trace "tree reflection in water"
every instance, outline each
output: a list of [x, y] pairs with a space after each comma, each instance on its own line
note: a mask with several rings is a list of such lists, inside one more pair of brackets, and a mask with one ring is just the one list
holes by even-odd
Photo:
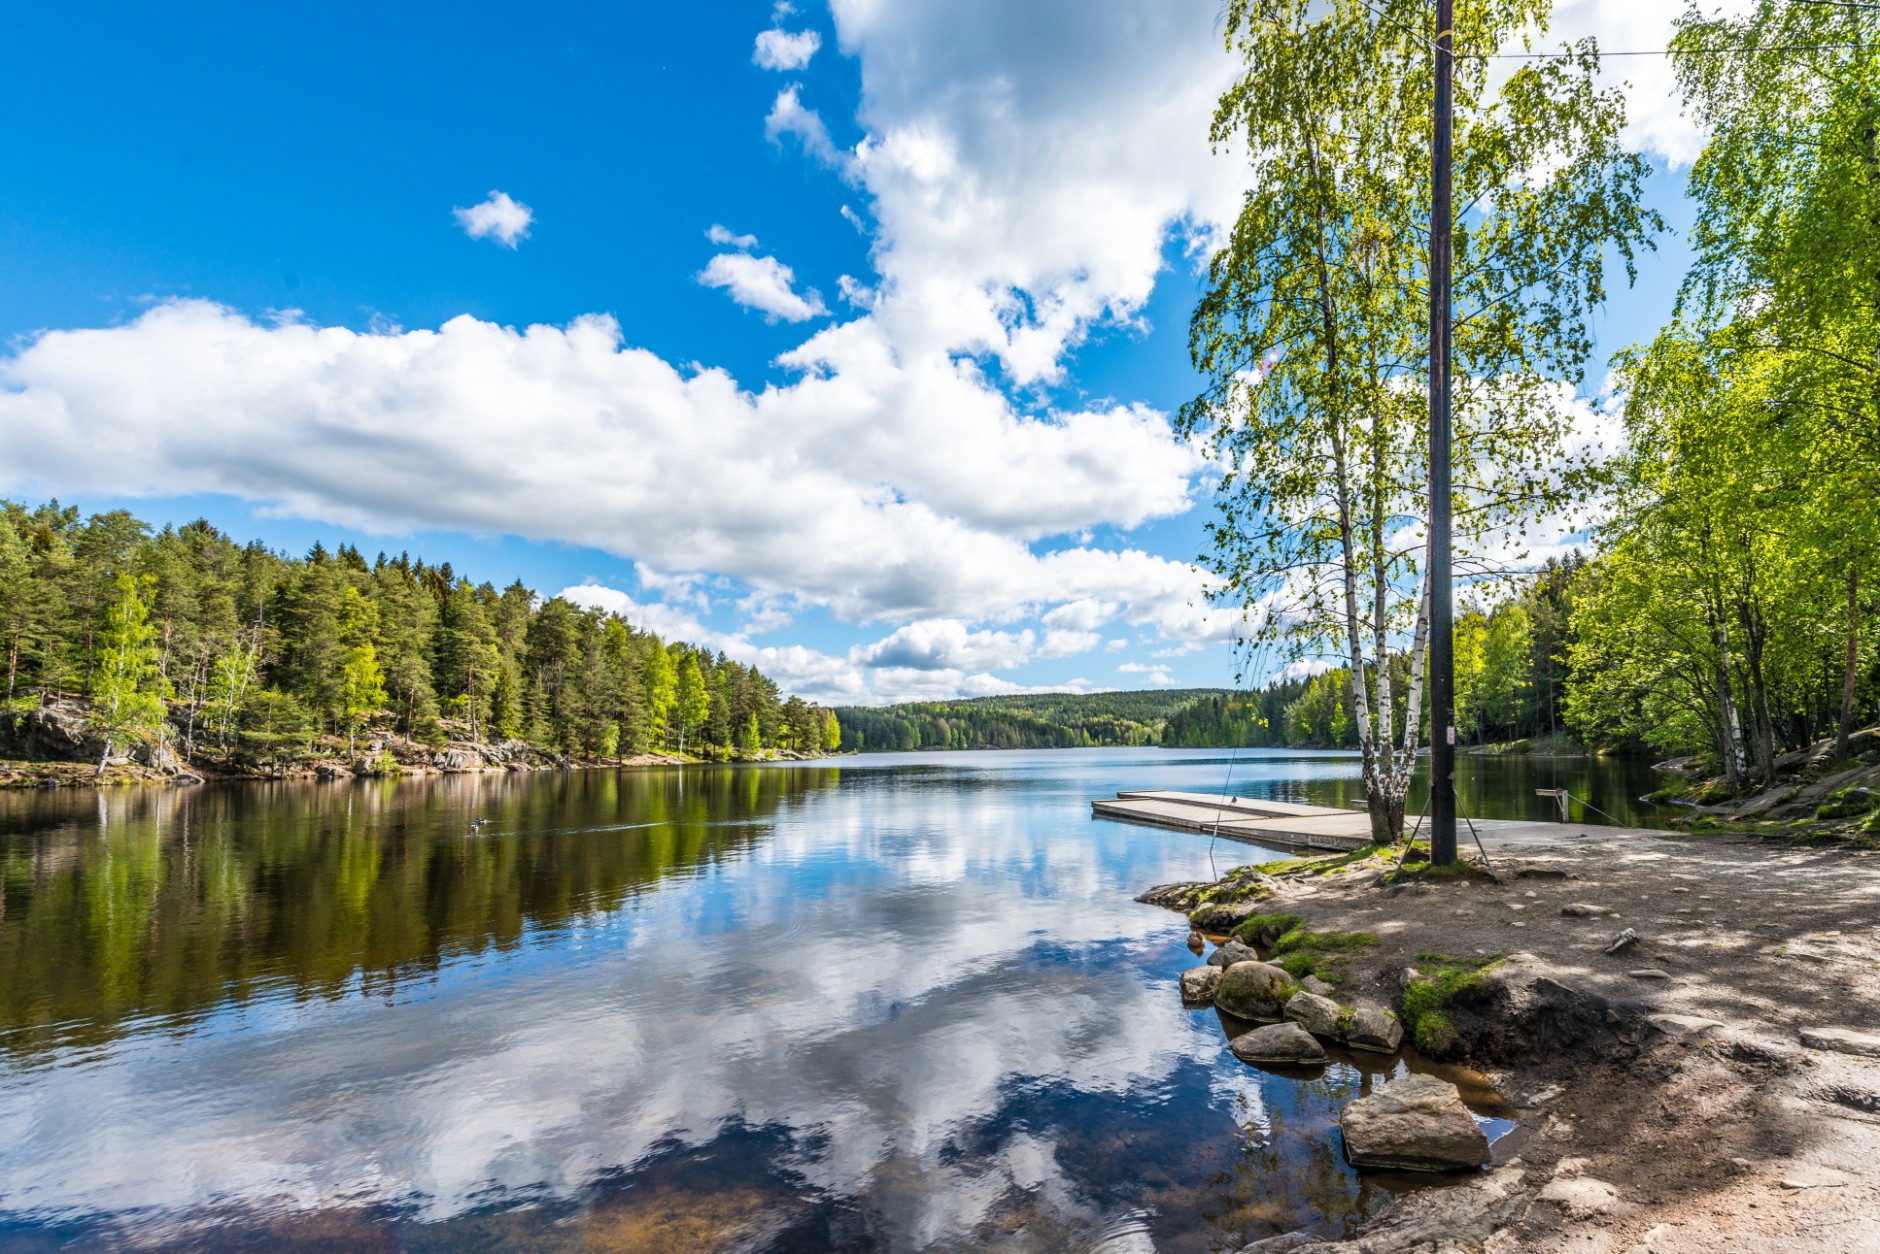
[[127, 1022], [156, 1016], [180, 1027], [208, 1010], [267, 991], [302, 997], [390, 996], [454, 958], [516, 947], [530, 934], [554, 931], [587, 914], [609, 911], [650, 884], [744, 852], [763, 839], [771, 817], [793, 798], [833, 785], [834, 769], [750, 769], [571, 773], [556, 776], [472, 775], [400, 780], [0, 794], [0, 1049], [13, 1056], [115, 1039]]

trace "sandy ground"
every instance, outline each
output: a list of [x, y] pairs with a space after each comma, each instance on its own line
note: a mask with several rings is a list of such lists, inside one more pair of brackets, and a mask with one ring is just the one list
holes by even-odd
[[[1803, 1030], [1831, 1025], [1880, 1035], [1880, 856], [1732, 836], [1608, 836], [1591, 827], [1550, 845], [1488, 846], [1504, 882], [1458, 880], [1385, 885], [1374, 863], [1326, 875], [1288, 876], [1259, 909], [1300, 914], [1313, 928], [1373, 932], [1381, 942], [1348, 964], [1341, 999], [1391, 1002], [1421, 953], [1510, 956], [1495, 975], [1526, 1010], [1518, 1031], [1475, 1022], [1469, 1062], [1483, 1069], [1521, 1112], [1521, 1127], [1496, 1145], [1498, 1169], [1467, 1185], [1420, 1192], [1357, 1244], [1271, 1246], [1301, 1250], [1880, 1251], [1880, 1060], [1804, 1047]], [[1615, 956], [1604, 951], [1625, 927], [1640, 939]], [[1584, 918], [1561, 913], [1567, 905], [1591, 905], [1613, 912]], [[1662, 1013], [1717, 1021], [1686, 1032]]]

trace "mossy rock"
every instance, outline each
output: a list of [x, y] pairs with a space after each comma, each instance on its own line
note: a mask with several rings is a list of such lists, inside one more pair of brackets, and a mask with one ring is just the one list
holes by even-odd
[[1498, 953], [1475, 959], [1464, 959], [1426, 952], [1419, 955], [1419, 975], [1404, 990], [1402, 1023], [1410, 1039], [1426, 1054], [1439, 1058], [1453, 1056], [1460, 1042], [1449, 1011], [1453, 1006], [1473, 1000], [1485, 993], [1489, 985], [1488, 972], [1502, 961], [1503, 955]]
[[1284, 970], [1271, 964], [1256, 962], [1241, 962], [1225, 969], [1213, 1003], [1220, 1009], [1239, 1018], [1254, 1021], [1276, 1021], [1282, 1018], [1284, 1005], [1297, 990], [1297, 985]]
[[1300, 925], [1302, 921], [1297, 916], [1281, 913], [1268, 914], [1251, 914], [1233, 929], [1233, 937], [1249, 945], [1270, 946], [1282, 936]]

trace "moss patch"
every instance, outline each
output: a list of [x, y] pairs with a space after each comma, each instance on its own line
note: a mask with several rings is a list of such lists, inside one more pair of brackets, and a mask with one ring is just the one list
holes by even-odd
[[1357, 950], [1378, 945], [1376, 935], [1362, 932], [1313, 931], [1298, 924], [1275, 941], [1270, 951], [1270, 960], [1298, 981], [1309, 974], [1317, 975], [1328, 983], [1342, 983], [1344, 962]]
[[1459, 854], [1456, 861], [1444, 866], [1437, 866], [1430, 862], [1428, 846], [1419, 841], [1410, 844], [1389, 876], [1391, 882], [1419, 881], [1444, 881], [1466, 879], [1492, 880], [1493, 878], [1485, 868]]
[[1817, 809], [1815, 817], [1820, 820], [1848, 818], [1866, 814], [1873, 803], [1865, 789], [1849, 788], [1832, 793]]
[[1459, 1041], [1448, 1009], [1457, 1002], [1477, 995], [1487, 987], [1486, 973], [1503, 959], [1501, 952], [1476, 959], [1464, 959], [1426, 952], [1418, 955], [1420, 975], [1406, 988], [1403, 999], [1403, 1023], [1410, 1037], [1421, 1051], [1439, 1058], [1453, 1051]]
[[1270, 876], [1278, 877], [1303, 874], [1323, 875], [1363, 862], [1377, 855], [1380, 851], [1379, 847], [1368, 845], [1359, 849], [1332, 855], [1289, 858], [1261, 864], [1253, 869]]
[[1264, 945], [1298, 927], [1302, 922], [1297, 916], [1281, 913], [1251, 915], [1233, 929], [1231, 935], [1246, 944], [1254, 946]]

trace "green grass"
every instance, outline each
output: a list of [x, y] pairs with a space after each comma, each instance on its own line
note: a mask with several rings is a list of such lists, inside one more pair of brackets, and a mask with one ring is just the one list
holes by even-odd
[[1420, 976], [1404, 991], [1403, 1020], [1410, 1037], [1421, 1051], [1440, 1058], [1454, 1049], [1458, 1038], [1448, 1010], [1459, 999], [1465, 999], [1487, 988], [1486, 973], [1503, 959], [1500, 952], [1480, 958], [1465, 959], [1425, 952], [1418, 955]]
[[1252, 914], [1233, 929], [1231, 936], [1249, 945], [1260, 945], [1264, 943], [1261, 939], [1262, 935], [1269, 933], [1277, 937], [1285, 935], [1301, 925], [1302, 921], [1296, 916], [1288, 914]]
[[1339, 854], [1282, 859], [1258, 865], [1252, 869], [1267, 875], [1277, 877], [1306, 873], [1323, 875], [1366, 860], [1379, 852], [1379, 847], [1368, 845], [1362, 848]]
[[1443, 880], [1473, 878], [1493, 879], [1485, 869], [1463, 856], [1443, 867], [1430, 864], [1428, 846], [1420, 842], [1412, 842], [1403, 854], [1401, 863], [1394, 863], [1389, 875], [1392, 882], [1412, 880]]
[[1311, 973], [1332, 984], [1343, 982], [1343, 962], [1360, 949], [1376, 946], [1379, 940], [1373, 933], [1360, 932], [1313, 931], [1300, 924], [1290, 929], [1273, 944], [1269, 954], [1270, 960], [1298, 981]]
[[1850, 789], [1838, 790], [1823, 801], [1817, 808], [1815, 817], [1822, 820], [1848, 818], [1867, 814], [1873, 803], [1864, 789]]

